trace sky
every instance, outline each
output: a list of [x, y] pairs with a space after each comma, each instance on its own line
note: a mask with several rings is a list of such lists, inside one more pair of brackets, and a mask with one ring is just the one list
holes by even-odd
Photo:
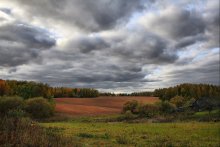
[[52, 86], [81, 87], [94, 88], [106, 92], [120, 92], [151, 91], [157, 88], [172, 86], [182, 83], [203, 83], [219, 85], [219, 20], [219, 0], [106, 0], [0, 0], [0, 79], [28, 80], [47, 83]]

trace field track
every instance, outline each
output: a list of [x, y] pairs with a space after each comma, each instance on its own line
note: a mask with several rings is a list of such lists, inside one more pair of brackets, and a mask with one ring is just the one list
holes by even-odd
[[159, 99], [155, 97], [132, 97], [119, 96], [115, 97], [108, 97], [88, 98], [57, 98], [55, 99], [56, 103], [56, 112], [72, 116], [92, 116], [96, 115], [115, 114], [119, 114], [121, 111], [124, 103], [131, 100], [136, 100], [140, 102], [147, 103], [154, 103], [158, 101], [159, 101]]

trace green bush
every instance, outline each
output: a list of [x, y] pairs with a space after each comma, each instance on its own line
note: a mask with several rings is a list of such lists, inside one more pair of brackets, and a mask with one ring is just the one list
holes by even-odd
[[186, 100], [184, 97], [180, 96], [176, 96], [170, 99], [170, 101], [171, 103], [176, 105], [176, 107], [180, 107], [183, 106]]
[[134, 100], [133, 100], [131, 101], [126, 102], [123, 106], [123, 111], [122, 112], [124, 113], [128, 111], [129, 111], [134, 114], [137, 114], [138, 112], [138, 104], [139, 106], [138, 101]]
[[165, 101], [157, 103], [158, 107], [159, 107], [159, 111], [163, 114], [170, 114], [174, 112], [175, 112], [176, 108], [177, 107], [173, 104], [168, 102], [168, 101]]
[[42, 98], [33, 98], [26, 100], [26, 104], [25, 109], [30, 115], [33, 118], [40, 119], [47, 118], [53, 115], [54, 111], [54, 105], [49, 102], [46, 99]]
[[157, 105], [153, 104], [145, 104], [143, 105], [139, 105], [138, 110], [138, 114], [141, 116], [152, 117], [158, 114], [159, 110], [159, 107]]
[[136, 118], [137, 116], [134, 114], [129, 110], [128, 110], [123, 114], [124, 115], [119, 118], [122, 120], [131, 120]]
[[191, 107], [196, 100], [195, 98], [191, 98], [191, 99], [185, 102], [183, 106], [184, 107]]
[[13, 111], [15, 111], [23, 109], [24, 105], [24, 102], [22, 98], [18, 97], [0, 97], [0, 116], [7, 116], [8, 114], [8, 112]]

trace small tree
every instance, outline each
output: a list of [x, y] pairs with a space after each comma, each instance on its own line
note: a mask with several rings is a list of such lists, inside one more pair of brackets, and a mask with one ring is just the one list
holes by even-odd
[[37, 119], [46, 118], [52, 116], [54, 112], [54, 108], [53, 104], [49, 103], [46, 99], [42, 98], [32, 98], [27, 100], [26, 101], [26, 105], [25, 109], [31, 116], [32, 117]]
[[171, 98], [170, 102], [173, 104], [174, 104], [178, 107], [180, 107], [184, 105], [185, 101], [184, 97], [180, 96], [176, 96], [172, 98]]

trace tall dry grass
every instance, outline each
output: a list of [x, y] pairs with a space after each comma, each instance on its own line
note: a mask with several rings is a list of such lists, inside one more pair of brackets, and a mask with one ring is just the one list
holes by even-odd
[[1, 118], [0, 123], [0, 146], [4, 146], [23, 147], [29, 146], [32, 147], [60, 147], [60, 146], [64, 147], [81, 146], [81, 144], [74, 138], [69, 137], [65, 137], [62, 133], [60, 133], [58, 129], [46, 129], [40, 126], [35, 122], [34, 122], [28, 118]]

